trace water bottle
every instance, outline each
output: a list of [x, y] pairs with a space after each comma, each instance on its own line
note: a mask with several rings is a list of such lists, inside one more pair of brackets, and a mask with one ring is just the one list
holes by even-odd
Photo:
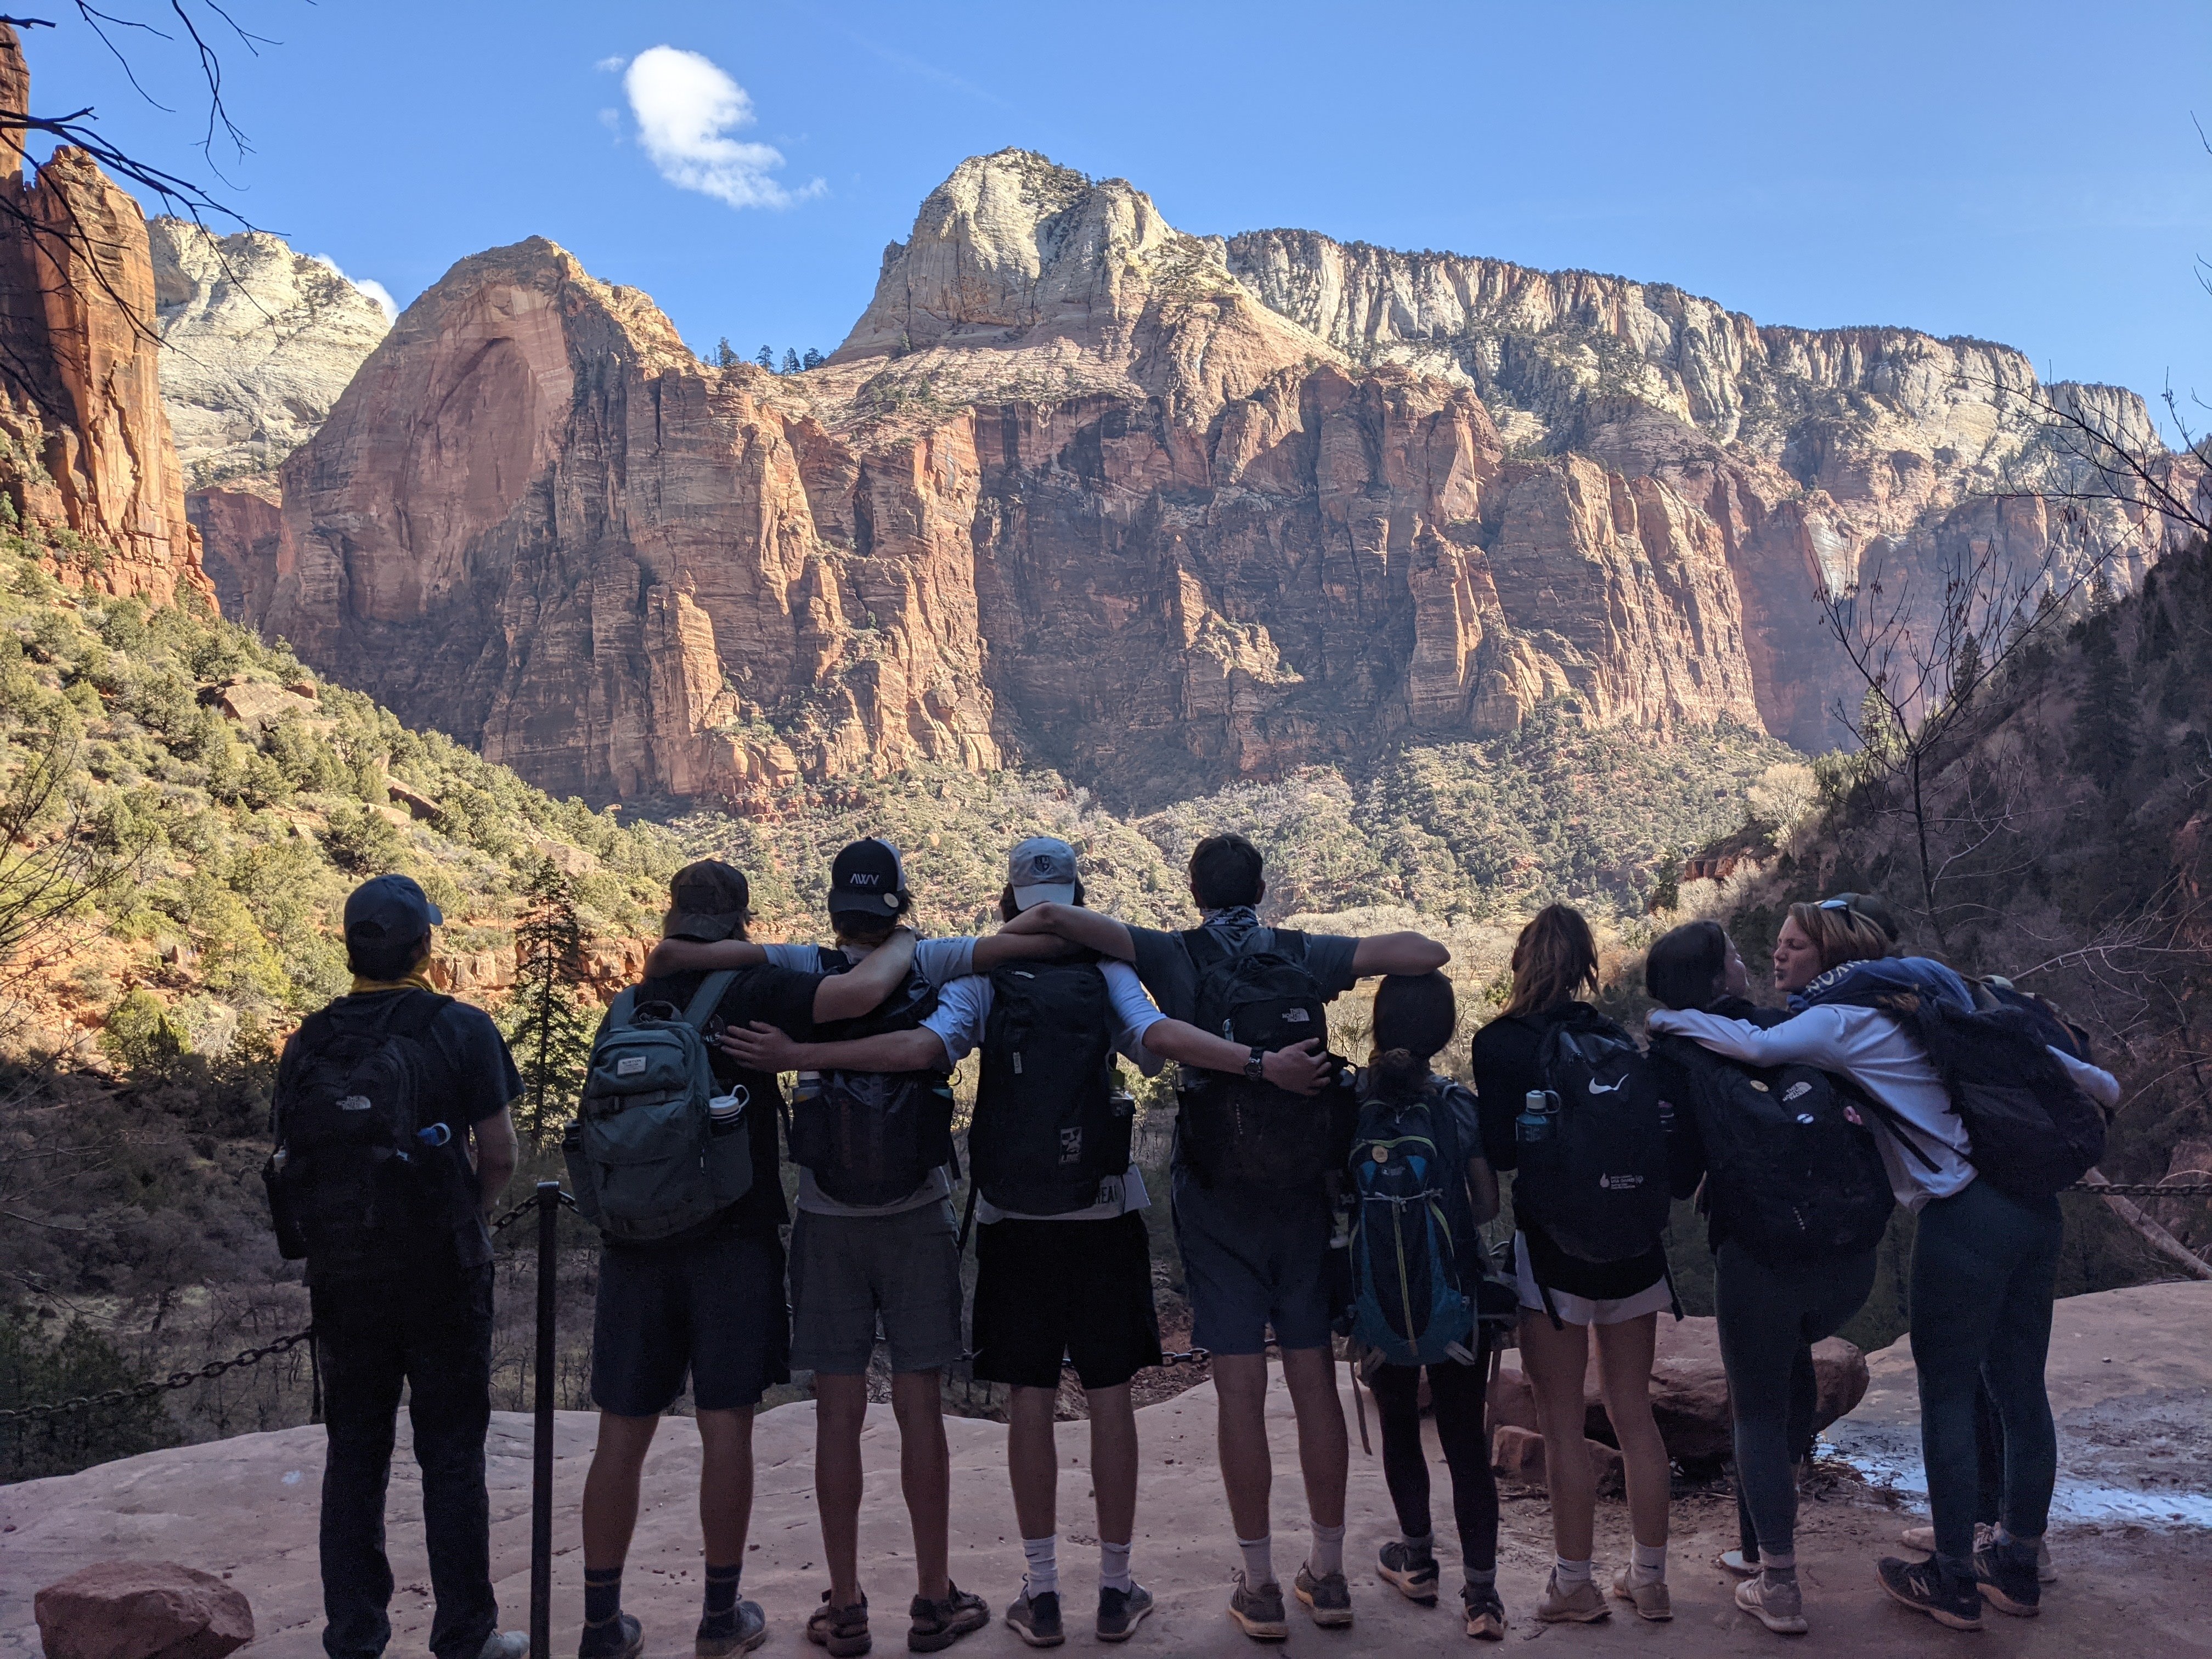
[[418, 1129], [414, 1137], [426, 1147], [435, 1148], [446, 1146], [452, 1139], [452, 1133], [448, 1125], [441, 1121]]
[[719, 1137], [736, 1133], [744, 1126], [745, 1109], [749, 1103], [749, 1093], [741, 1085], [730, 1094], [712, 1097], [708, 1103], [711, 1136]]
[[1546, 1091], [1532, 1090], [1525, 1095], [1523, 1109], [1516, 1121], [1516, 1140], [1518, 1145], [1528, 1146], [1548, 1139], [1552, 1135], [1559, 1107], [1557, 1097]]

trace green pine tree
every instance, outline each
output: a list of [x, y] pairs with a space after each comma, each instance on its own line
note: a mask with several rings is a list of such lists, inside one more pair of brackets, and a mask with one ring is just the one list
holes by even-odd
[[726, 369], [734, 368], [741, 361], [727, 337], [721, 337], [718, 343], [716, 356], [716, 367]]
[[2107, 613], [2101, 613], [2087, 627], [2082, 638], [2084, 682], [2071, 730], [2074, 763], [2109, 793], [2126, 774], [2137, 751], [2133, 694]]
[[1984, 672], [1978, 640], [1969, 632], [1962, 640], [1952, 666], [1950, 693], [1954, 703], [1963, 704], [1971, 699]]
[[515, 1115], [519, 1127], [539, 1146], [556, 1139], [570, 1117], [584, 1078], [596, 1021], [586, 992], [582, 935], [572, 882], [548, 859], [534, 872], [526, 886], [527, 907], [515, 929], [516, 981], [501, 1013], [525, 1085]]
[[775, 366], [775, 359], [772, 348], [763, 343], [758, 349], [754, 359], [758, 367], [773, 372]]

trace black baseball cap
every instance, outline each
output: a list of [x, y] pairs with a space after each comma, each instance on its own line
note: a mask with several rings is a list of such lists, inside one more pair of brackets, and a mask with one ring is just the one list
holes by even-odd
[[1843, 891], [1822, 902], [1824, 908], [1841, 908], [1871, 922], [1880, 928], [1892, 945], [1898, 944], [1901, 936], [1901, 929], [1893, 914], [1885, 902], [1875, 895]]
[[739, 932], [749, 908], [749, 884], [744, 873], [724, 861], [711, 859], [695, 861], [678, 871], [671, 881], [671, 908], [664, 925], [665, 935], [710, 942], [723, 940]]
[[412, 940], [427, 936], [433, 927], [443, 924], [443, 916], [412, 878], [397, 873], [376, 877], [361, 884], [348, 897], [342, 914], [345, 938], [368, 944]]
[[839, 852], [833, 863], [827, 906], [831, 914], [858, 913], [881, 917], [897, 914], [906, 893], [902, 861], [895, 847], [878, 836], [851, 842]]

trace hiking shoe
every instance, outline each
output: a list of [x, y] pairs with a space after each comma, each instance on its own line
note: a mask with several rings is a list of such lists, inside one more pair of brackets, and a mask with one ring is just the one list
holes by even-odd
[[1535, 1616], [1541, 1622], [1594, 1622], [1609, 1618], [1611, 1611], [1594, 1579], [1579, 1582], [1570, 1589], [1562, 1589], [1554, 1568], [1537, 1606]]
[[[939, 1652], [962, 1637], [985, 1626], [989, 1621], [989, 1606], [979, 1596], [961, 1591], [948, 1580], [947, 1595], [935, 1601], [917, 1595], [911, 1601], [909, 1612], [912, 1623], [907, 1643], [911, 1652]], [[1057, 1599], [1054, 1595], [1054, 1618], [1057, 1624]]]
[[486, 1639], [478, 1659], [527, 1659], [530, 1647], [530, 1638], [525, 1632], [495, 1632]]
[[1279, 1642], [1287, 1640], [1289, 1628], [1280, 1585], [1272, 1581], [1255, 1589], [1248, 1585], [1241, 1568], [1236, 1572], [1236, 1585], [1228, 1608], [1229, 1615], [1249, 1638], [1261, 1641]]
[[1805, 1633], [1809, 1628], [1802, 1612], [1802, 1589], [1794, 1578], [1784, 1580], [1765, 1573], [1745, 1579], [1735, 1586], [1735, 1597], [1737, 1607], [1750, 1613], [1771, 1632], [1786, 1634]]
[[1410, 1600], [1424, 1606], [1435, 1606], [1439, 1594], [1439, 1571], [1432, 1552], [1417, 1551], [1400, 1540], [1384, 1543], [1379, 1553], [1378, 1571], [1381, 1577]]
[[2005, 1613], [2019, 1617], [2033, 1617], [2039, 1613], [2039, 1583], [2035, 1550], [2025, 1542], [1993, 1542], [1987, 1547], [1977, 1551], [1972, 1558], [1975, 1579], [1983, 1598]]
[[1316, 1577], [1307, 1565], [1302, 1565], [1294, 1578], [1294, 1591], [1297, 1598], [1310, 1611], [1316, 1626], [1327, 1628], [1347, 1627], [1354, 1622], [1346, 1575], [1339, 1571]]
[[1739, 1577], [1756, 1577], [1764, 1571], [1761, 1563], [1756, 1558], [1747, 1558], [1741, 1547], [1724, 1552], [1714, 1558], [1716, 1565]]
[[1005, 1622], [1030, 1646], [1040, 1648], [1057, 1647], [1065, 1640], [1058, 1593], [1050, 1590], [1033, 1596], [1025, 1590], [1005, 1610]]
[[[579, 1646], [579, 1659], [636, 1659], [643, 1646], [641, 1621], [628, 1613], [618, 1613], [615, 1618], [595, 1626], [587, 1622], [584, 1627]], [[528, 1639], [526, 1636], [524, 1650], [527, 1651]]]
[[[1905, 1547], [1933, 1554], [1936, 1549], [1934, 1528], [1930, 1525], [1905, 1528], [1901, 1533], [1900, 1540]], [[2057, 1583], [2047, 1534], [2037, 1540], [2037, 1571], [2039, 1583], [2046, 1585]], [[1978, 1553], [1991, 1547], [1996, 1528], [1990, 1523], [1978, 1522], [1975, 1528], [1973, 1550]]]
[[830, 1592], [824, 1591], [820, 1606], [810, 1615], [805, 1630], [808, 1640], [839, 1659], [849, 1659], [869, 1652], [872, 1643], [868, 1623], [868, 1604], [864, 1593], [855, 1603], [838, 1608], [830, 1605]]
[[1631, 1603], [1640, 1618], [1655, 1622], [1670, 1620], [1672, 1617], [1670, 1593], [1666, 1581], [1662, 1577], [1638, 1584], [1632, 1580], [1632, 1568], [1624, 1565], [1617, 1570], [1612, 1583], [1612, 1593], [1614, 1597]]
[[1101, 1588], [1096, 1631], [1098, 1640], [1116, 1644], [1128, 1639], [1137, 1626], [1154, 1608], [1154, 1600], [1151, 1591], [1139, 1584], [1127, 1592], [1109, 1588]]
[[1948, 1628], [1974, 1632], [1983, 1628], [1980, 1593], [1974, 1583], [1953, 1581], [1944, 1573], [1937, 1559], [1911, 1563], [1897, 1558], [1884, 1558], [1878, 1565], [1878, 1577], [1884, 1589], [1901, 1605], [1924, 1613]]
[[1501, 1600], [1494, 1586], [1480, 1590], [1468, 1586], [1462, 1590], [1466, 1634], [1470, 1638], [1502, 1642], [1507, 1626]]
[[768, 1632], [763, 1611], [757, 1602], [739, 1599], [727, 1613], [702, 1616], [695, 1638], [696, 1659], [729, 1659], [730, 1656], [750, 1652], [764, 1643]]

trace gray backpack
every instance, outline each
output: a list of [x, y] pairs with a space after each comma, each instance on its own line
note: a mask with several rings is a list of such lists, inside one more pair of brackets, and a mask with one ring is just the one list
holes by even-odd
[[708, 1104], [717, 1091], [703, 1028], [736, 975], [726, 970], [708, 975], [687, 1008], [674, 1019], [639, 1012], [637, 987], [618, 996], [595, 1036], [578, 1115], [563, 1137], [563, 1152], [579, 1211], [613, 1243], [647, 1243], [668, 1241], [710, 1220], [744, 1195], [753, 1181], [749, 1133], [715, 1133]]

